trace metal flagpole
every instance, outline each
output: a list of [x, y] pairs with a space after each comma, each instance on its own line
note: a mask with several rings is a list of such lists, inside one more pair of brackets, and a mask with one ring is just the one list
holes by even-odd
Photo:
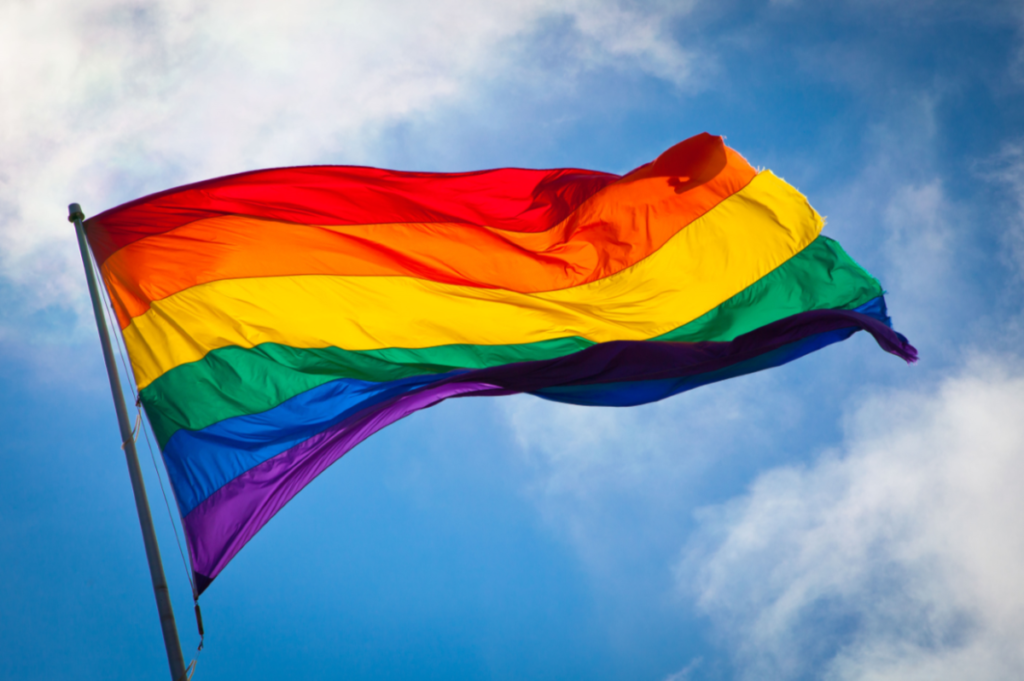
[[88, 246], [83, 225], [84, 216], [78, 203], [71, 203], [69, 207], [69, 221], [74, 223], [85, 269], [90, 294], [119, 425], [141, 527], [171, 673], [172, 681], [181, 681], [187, 678], [186, 669], [180, 644], [168, 588], [164, 572], [128, 413], [103, 312], [97, 281], [90, 263]]

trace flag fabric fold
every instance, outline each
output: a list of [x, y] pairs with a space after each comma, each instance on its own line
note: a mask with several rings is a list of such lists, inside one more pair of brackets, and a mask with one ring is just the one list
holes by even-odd
[[888, 352], [913, 362], [917, 351], [890, 327], [880, 284], [852, 260], [837, 243], [820, 234], [824, 222], [800, 193], [768, 171], [758, 172], [719, 138], [704, 134], [683, 142], [625, 176], [578, 169], [532, 170], [511, 168], [458, 174], [400, 172], [358, 167], [322, 166], [255, 171], [190, 185], [139, 199], [86, 220], [86, 231], [124, 336], [141, 399], [163, 456], [181, 514], [198, 587], [201, 592], [266, 522], [319, 473], [369, 435], [410, 413], [455, 396], [529, 393], [546, 399], [584, 405], [625, 406], [652, 402], [698, 386], [782, 364], [865, 329]]

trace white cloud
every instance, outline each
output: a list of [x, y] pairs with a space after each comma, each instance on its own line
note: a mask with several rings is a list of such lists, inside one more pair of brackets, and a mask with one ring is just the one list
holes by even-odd
[[[640, 6], [616, 0], [576, 1], [557, 8], [541, 0], [470, 3], [448, 0], [430, 3], [310, 0], [200, 2], [196, 0], [105, 0], [33, 2], [14, 0], [0, 4], [0, 175], [0, 273], [20, 305], [30, 312], [53, 305], [80, 306], [83, 288], [72, 231], [65, 221], [67, 203], [77, 199], [90, 213], [168, 186], [249, 168], [322, 162], [373, 162], [380, 133], [390, 125], [428, 114], [439, 106], [467, 101], [487, 85], [528, 73], [537, 89], [568, 71], [623, 66], [683, 85], [692, 78], [694, 57], [671, 38], [672, 19], [689, 10], [685, 2]], [[551, 22], [560, 22], [559, 59], [549, 63], [529, 42]]]
[[1024, 568], [1023, 495], [1019, 492], [1024, 470], [1024, 371], [1017, 360], [976, 358], [959, 375], [945, 380], [936, 389], [891, 392], [868, 399], [848, 423], [845, 445], [809, 467], [780, 467], [757, 478], [747, 495], [701, 513], [702, 533], [689, 545], [677, 574], [678, 582], [716, 626], [745, 678], [819, 678], [841, 680], [926, 679], [1004, 679], [1024, 676], [1024, 586], [1018, 576]]
[[678, 495], [683, 484], [704, 469], [712, 458], [719, 458], [739, 441], [755, 440], [763, 435], [761, 422], [770, 420], [774, 428], [783, 430], [800, 418], [799, 406], [792, 403], [765, 405], [762, 396], [778, 387], [774, 375], [764, 373], [698, 390], [652, 404], [628, 408], [596, 408], [556, 403], [528, 396], [515, 396], [501, 400], [499, 404], [525, 459], [534, 472], [534, 491], [544, 498], [572, 499], [584, 503], [610, 494], [637, 493], [650, 500], [661, 491], [673, 496]]
[[1005, 143], [1000, 153], [980, 164], [981, 175], [1007, 192], [1011, 206], [1002, 235], [1002, 239], [1010, 266], [1018, 277], [1024, 277], [1024, 142], [1017, 140]]
[[697, 657], [692, 660], [680, 670], [667, 676], [663, 681], [688, 681], [694, 676], [692, 676], [700, 666], [702, 662], [702, 657]]
[[942, 309], [950, 307], [949, 288], [936, 282], [953, 282], [966, 274], [956, 272], [954, 266], [957, 245], [969, 237], [965, 232], [957, 233], [951, 223], [955, 208], [946, 197], [940, 180], [933, 179], [925, 183], [898, 185], [892, 188], [882, 213], [884, 236], [882, 243], [887, 261], [885, 286], [900, 303], [900, 321], [904, 329], [913, 329], [919, 337], [936, 336], [946, 321]]

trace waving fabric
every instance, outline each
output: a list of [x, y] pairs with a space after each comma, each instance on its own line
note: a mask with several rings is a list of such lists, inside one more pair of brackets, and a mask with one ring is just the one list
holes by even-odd
[[866, 329], [886, 351], [913, 362], [916, 350], [890, 328], [881, 287], [833, 241], [820, 235], [823, 221], [800, 193], [768, 171], [757, 172], [719, 138], [704, 134], [683, 142], [624, 177], [580, 169], [530, 170], [513, 168], [454, 174], [400, 172], [360, 167], [305, 167], [256, 171], [181, 187], [120, 206], [86, 221], [87, 234], [120, 323], [143, 404], [160, 446], [178, 503], [200, 592], [282, 506], [324, 469], [373, 432], [417, 410], [456, 396], [530, 393], [546, 399], [585, 405], [626, 406], [650, 402], [708, 383], [776, 366]]

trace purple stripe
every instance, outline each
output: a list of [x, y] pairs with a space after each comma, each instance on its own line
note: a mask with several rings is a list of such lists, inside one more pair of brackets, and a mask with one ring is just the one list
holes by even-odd
[[498, 386], [477, 382], [438, 384], [373, 407], [342, 422], [310, 438], [244, 473], [222, 487], [205, 500], [183, 519], [185, 529], [200, 592], [256, 533], [296, 494], [324, 470], [359, 443], [377, 431], [417, 410], [431, 406], [450, 397], [468, 394], [500, 394], [504, 392]]

